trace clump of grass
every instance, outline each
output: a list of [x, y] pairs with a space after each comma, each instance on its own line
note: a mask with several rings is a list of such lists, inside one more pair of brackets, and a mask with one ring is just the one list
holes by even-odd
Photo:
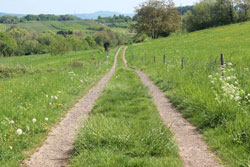
[[27, 68], [27, 67], [19, 65], [14, 66], [14, 67], [2, 65], [0, 65], [0, 78], [6, 78], [17, 75], [18, 74], [22, 74], [26, 73], [28, 69]]
[[[241, 166], [248, 167], [250, 164], [250, 132], [250, 100], [250, 88], [249, 67], [250, 53], [249, 44], [250, 22], [246, 22], [241, 24], [236, 24], [175, 36], [150, 41], [140, 44], [135, 44], [128, 48], [127, 57], [129, 65], [145, 71], [154, 82], [164, 91], [171, 101], [183, 114], [191, 123], [198, 127], [200, 131], [204, 133], [206, 139], [212, 148], [222, 159], [228, 166]], [[220, 53], [224, 53], [226, 65], [225, 68], [225, 77], [221, 77], [222, 73], [220, 58]], [[181, 60], [184, 56], [184, 69], [181, 68]], [[166, 54], [166, 64], [163, 63], [163, 55]], [[141, 60], [147, 54], [147, 62]], [[154, 55], [156, 59], [154, 63]]]
[[182, 166], [181, 160], [179, 159], [177, 147], [170, 132], [162, 123], [157, 110], [155, 107], [151, 98], [148, 94], [147, 89], [143, 86], [135, 72], [123, 68], [119, 68], [108, 84], [93, 110], [89, 119], [84, 122], [84, 126], [78, 136], [75, 146], [74, 155], [70, 162], [71, 167], [81, 166], [83, 164], [87, 167], [95, 167], [99, 166], [106, 167], [137, 167], [141, 166], [146, 167], [175, 167]]
[[83, 61], [79, 60], [75, 60], [71, 62], [70, 62], [69, 66], [72, 67], [81, 67], [85, 65], [85, 63]]

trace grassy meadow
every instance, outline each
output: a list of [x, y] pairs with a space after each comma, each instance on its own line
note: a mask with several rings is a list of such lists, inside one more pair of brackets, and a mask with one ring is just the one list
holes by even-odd
[[[150, 40], [146, 42], [132, 45], [128, 48], [127, 55], [128, 64], [146, 72], [149, 76], [166, 94], [183, 115], [203, 133], [212, 150], [218, 154], [226, 165], [233, 167], [239, 166], [244, 167], [249, 167], [250, 163], [250, 79], [249, 75], [250, 69], [250, 22], [244, 22], [246, 23], [234, 24], [181, 35], [173, 35], [167, 38], [163, 38], [156, 40]], [[225, 54], [225, 77], [221, 77], [220, 53]], [[166, 54], [166, 64], [163, 63], [163, 55]], [[184, 68], [182, 69], [181, 60], [183, 56], [184, 62]], [[154, 63], [154, 55], [156, 60]]]
[[[38, 55], [4, 58], [0, 58], [0, 140], [0, 166], [11, 167], [19, 166], [20, 162], [32, 152], [34, 148], [41, 144], [51, 127], [60, 120], [60, 119], [87, 91], [91, 87], [96, 84], [101, 77], [108, 72], [113, 64], [113, 60], [116, 49], [110, 51], [108, 60], [107, 53], [94, 50], [88, 51], [72, 52], [68, 54], [55, 56], [47, 55]], [[93, 64], [98, 61], [103, 63], [97, 66]]]
[[151, 97], [148, 93], [148, 89], [143, 86], [139, 78], [135, 72], [124, 67], [122, 63], [121, 53], [118, 60], [118, 66], [114, 75], [99, 98], [91, 113], [90, 118], [82, 123], [84, 126], [78, 135], [72, 159], [70, 161], [69, 166], [74, 167], [79, 167], [83, 165], [86, 167], [156, 167], [175, 167], [182, 166], [182, 163], [178, 155], [178, 150], [170, 132], [163, 124]]

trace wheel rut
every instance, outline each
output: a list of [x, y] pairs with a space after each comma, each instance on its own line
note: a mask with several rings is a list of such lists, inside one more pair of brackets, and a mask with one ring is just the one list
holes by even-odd
[[[181, 113], [180, 113], [174, 108], [170, 102], [165, 96], [165, 95], [149, 78], [146, 74], [138, 70], [134, 69], [138, 75], [145, 86], [148, 87], [151, 95], [163, 121], [171, 130], [178, 145], [179, 149], [179, 154], [182, 160], [185, 167], [220, 167], [224, 166], [219, 163], [219, 159], [215, 155], [215, 154], [210, 151], [207, 144], [203, 139], [203, 135], [198, 132], [196, 128], [183, 118]], [[127, 62], [125, 57], [127, 46], [123, 53], [123, 60], [126, 67], [128, 67]]]
[[30, 158], [25, 160], [22, 164], [22, 166], [29, 167], [66, 167], [68, 160], [71, 156], [74, 146], [73, 146], [77, 132], [77, 131], [81, 124], [82, 120], [87, 118], [100, 94], [103, 90], [105, 86], [112, 76], [115, 71], [117, 63], [117, 58], [120, 52], [121, 48], [119, 48], [115, 56], [114, 64], [111, 70], [101, 79], [97, 85], [91, 88], [85, 96], [81, 99], [79, 101], [66, 115], [59, 124], [52, 129], [47, 138], [44, 144], [39, 148], [37, 150]]

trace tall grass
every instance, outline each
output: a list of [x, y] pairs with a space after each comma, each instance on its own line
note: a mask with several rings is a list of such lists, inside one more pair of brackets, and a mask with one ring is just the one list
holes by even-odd
[[[250, 51], [249, 47], [250, 37], [250, 22], [237, 24], [216, 28], [175, 36], [164, 38], [130, 46], [127, 53], [127, 58], [129, 65], [140, 69], [146, 72], [155, 83], [164, 91], [171, 101], [183, 114], [188, 120], [198, 127], [201, 132], [205, 134], [205, 137], [209, 144], [211, 149], [220, 155], [224, 162], [229, 166], [244, 166], [248, 167], [250, 164], [250, 101], [250, 80], [249, 76], [250, 58]], [[221, 77], [220, 54], [224, 53], [226, 62], [225, 69], [226, 70], [225, 77]], [[181, 69], [181, 58], [184, 57], [184, 69]], [[163, 64], [163, 54], [166, 54], [166, 64]], [[147, 56], [148, 62], [145, 62], [145, 53]], [[154, 56], [156, 57], [156, 62], [152, 61]], [[144, 61], [142, 63], [142, 57], [144, 57]]]
[[148, 95], [148, 91], [142, 84], [135, 72], [121, 67], [121, 55], [118, 64], [118, 69], [105, 89], [91, 113], [90, 117], [88, 121], [83, 122], [84, 126], [78, 136], [75, 146], [74, 156], [72, 158], [70, 162], [70, 166], [79, 167], [83, 165], [87, 167], [137, 167], [141, 166], [146, 167], [175, 167], [182, 166], [181, 160], [179, 159], [176, 145], [173, 140], [171, 134], [162, 123], [157, 110], [153, 103], [152, 98]]
[[[53, 124], [59, 121], [62, 116], [75, 104], [77, 100], [109, 70], [113, 63], [113, 56], [116, 50], [112, 50], [109, 59], [105, 62], [107, 53], [103, 52], [98, 54], [96, 51], [84, 51], [61, 56], [41, 55], [22, 57], [0, 58], [0, 68], [1, 66], [0, 75], [0, 130], [0, 166], [11, 167], [19, 166], [20, 162], [40, 143], [41, 143]], [[103, 64], [95, 67], [94, 62], [98, 58]], [[2, 75], [4, 71], [7, 75]], [[22, 69], [20, 73], [19, 67]]]

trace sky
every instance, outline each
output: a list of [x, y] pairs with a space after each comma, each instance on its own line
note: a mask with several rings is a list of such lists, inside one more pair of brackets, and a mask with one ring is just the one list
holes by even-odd
[[[0, 12], [20, 14], [61, 14], [92, 13], [98, 11], [114, 11], [122, 13], [134, 13], [134, 8], [146, 0], [0, 0]], [[192, 5], [199, 0], [174, 0], [176, 6]]]

